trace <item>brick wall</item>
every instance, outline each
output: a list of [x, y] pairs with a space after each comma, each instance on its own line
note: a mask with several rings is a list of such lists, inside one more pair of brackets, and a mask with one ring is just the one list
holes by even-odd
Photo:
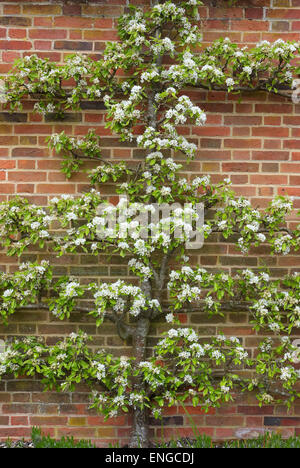
[[[204, 128], [181, 127], [181, 132], [198, 145], [197, 157], [189, 166], [187, 174], [211, 174], [214, 182], [230, 175], [235, 191], [250, 198], [253, 205], [263, 207], [276, 194], [288, 194], [296, 197], [296, 206], [300, 209], [300, 106], [287, 99], [261, 93], [238, 96], [215, 92], [192, 91], [188, 94], [207, 112], [208, 122]], [[71, 135], [84, 135], [91, 126], [102, 136], [103, 153], [108, 157], [136, 162], [142, 153], [124, 143], [120, 143], [104, 127], [103, 104], [87, 103], [78, 114], [69, 113], [63, 122], [46, 121], [32, 112], [34, 102], [26, 101], [22, 112], [14, 113], [0, 112], [0, 201], [5, 200], [17, 194], [25, 197], [38, 204], [46, 205], [49, 197], [66, 193], [75, 194], [87, 187], [87, 178], [82, 172], [67, 182], [61, 173], [59, 157], [48, 150], [45, 139], [50, 133], [63, 131]], [[102, 0], [85, 3], [50, 0], [22, 1], [7, 0], [0, 3], [0, 45], [1, 53], [0, 74], [8, 72], [16, 58], [34, 53], [60, 63], [70, 52], [79, 51], [99, 58], [106, 41], [116, 39], [115, 20], [126, 8], [126, 0]], [[57, 437], [67, 434], [80, 438], [90, 438], [102, 446], [115, 441], [122, 445], [129, 435], [130, 422], [127, 416], [121, 416], [115, 420], [104, 423], [103, 418], [88, 410], [87, 392], [83, 386], [71, 394], [43, 393], [39, 381], [23, 379], [0, 382], [0, 439], [29, 437], [31, 425], [41, 426], [45, 432]], [[205, 0], [201, 12], [204, 45], [225, 35], [242, 45], [252, 46], [264, 39], [273, 41], [279, 38], [299, 40], [300, 24], [300, 0], [258, 0], [238, 1], [233, 8], [226, 8], [222, 0]], [[255, 435], [267, 429], [279, 431], [284, 435], [300, 434], [300, 405], [296, 405], [288, 415], [283, 407], [257, 407], [254, 397], [248, 397], [205, 415], [196, 408], [189, 408], [198, 432], [204, 432], [218, 439]], [[124, 347], [115, 335], [113, 325], [107, 324], [97, 331], [93, 321], [86, 317], [75, 316], [68, 322], [57, 321], [44, 312], [27, 312], [14, 315], [7, 327], [0, 326], [0, 338], [5, 339], [12, 335], [37, 334], [45, 337], [49, 345], [65, 334], [82, 329], [94, 336], [94, 346], [108, 347], [119, 353], [130, 352], [130, 345]], [[270, 257], [267, 248], [254, 248], [248, 256], [243, 256], [229, 243], [221, 242], [217, 235], [200, 251], [192, 253], [190, 262], [209, 268], [225, 268], [232, 272], [243, 266], [256, 267], [264, 265], [269, 267], [275, 278], [299, 268], [299, 258], [292, 254], [285, 257]], [[39, 251], [38, 259], [51, 258], [56, 274], [78, 275], [90, 281], [99, 276], [117, 278], [128, 276], [127, 267], [115, 256], [109, 262], [103, 255], [98, 258], [84, 254], [71, 255], [57, 259], [45, 251]], [[199, 312], [187, 317], [181, 316], [182, 321], [193, 325], [205, 337], [221, 331], [240, 337], [251, 354], [261, 337], [250, 328], [247, 313], [228, 313], [222, 322], [217, 318], [209, 319]], [[162, 428], [157, 421], [152, 427], [154, 437], [174, 438], [180, 435], [193, 435], [190, 420], [182, 408], [171, 408], [166, 410]], [[9, 272], [16, 268], [17, 261], [0, 252], [0, 269]], [[154, 343], [165, 325], [157, 324], [151, 331], [150, 345]], [[24, 254], [22, 260], [33, 260], [38, 255], [34, 251]], [[108, 196], [113, 193], [112, 187], [106, 186], [105, 192]], [[148, 3], [142, 0], [132, 0], [136, 4]]]

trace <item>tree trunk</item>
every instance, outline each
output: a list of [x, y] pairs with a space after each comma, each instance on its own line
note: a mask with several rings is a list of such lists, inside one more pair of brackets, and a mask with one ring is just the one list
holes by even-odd
[[150, 443], [149, 439], [148, 418], [148, 413], [147, 409], [135, 409], [133, 413], [133, 424], [131, 432], [129, 447], [132, 448], [148, 448]]
[[[148, 413], [148, 411], [145, 407], [144, 409], [133, 409], [133, 422], [130, 440], [129, 447], [134, 448], [145, 448], [149, 447]], [[150, 321], [145, 318], [141, 318], [138, 322], [133, 337], [133, 345], [134, 355], [136, 359], [136, 368], [145, 359], [146, 347]], [[135, 391], [139, 392], [144, 389], [144, 383], [140, 378], [136, 378], [134, 385]]]
[[[149, 441], [148, 408], [138, 409], [133, 410], [133, 422], [129, 446], [132, 448], [145, 448], [149, 447]], [[149, 333], [150, 320], [147, 318], [140, 318], [138, 321], [137, 326], [133, 335], [133, 345], [134, 355], [136, 359], [136, 368], [145, 359], [148, 331]], [[155, 93], [157, 92], [154, 88], [150, 93], [148, 99], [148, 111], [147, 109], [148, 124], [157, 130], [157, 110], [154, 104], [155, 102]], [[146, 279], [141, 285], [143, 292], [150, 300], [152, 296], [152, 289], [150, 281]], [[144, 389], [144, 384], [138, 377], [134, 383], [134, 387], [136, 391], [140, 391]], [[159, 0], [150, 0], [151, 7], [159, 4]], [[162, 56], [159, 56], [155, 64], [160, 67], [162, 60]], [[158, 38], [161, 31], [160, 28], [156, 31], [156, 37]]]

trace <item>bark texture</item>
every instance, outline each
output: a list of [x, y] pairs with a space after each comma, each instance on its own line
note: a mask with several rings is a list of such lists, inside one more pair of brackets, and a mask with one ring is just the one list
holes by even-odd
[[[130, 441], [129, 446], [132, 448], [145, 448], [149, 447], [148, 413], [147, 409], [140, 409], [136, 408], [133, 412], [133, 421]], [[138, 321], [133, 338], [133, 347], [136, 360], [136, 366], [138, 367], [140, 363], [145, 359], [147, 339], [150, 323], [149, 319], [142, 318]], [[137, 392], [140, 392], [144, 390], [144, 382], [138, 377], [134, 383], [134, 387]]]

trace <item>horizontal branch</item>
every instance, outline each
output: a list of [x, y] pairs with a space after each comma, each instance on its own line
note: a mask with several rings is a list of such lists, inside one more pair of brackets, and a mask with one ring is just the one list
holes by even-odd
[[[24, 306], [17, 307], [18, 310], [45, 310], [50, 311], [48, 305], [43, 303], [39, 303], [37, 304], [31, 304]], [[88, 313], [92, 310], [90, 308], [86, 307], [77, 307], [71, 310], [74, 312], [81, 312]]]
[[[136, 328], [124, 322], [124, 320], [120, 318], [114, 313], [106, 313], [104, 318], [106, 318], [117, 326], [117, 331], [119, 335], [122, 339], [126, 339], [130, 336], [132, 336]], [[17, 310], [46, 310], [50, 312], [48, 304], [43, 303], [39, 303], [37, 304], [31, 304], [24, 306], [18, 307]], [[72, 312], [83, 313], [88, 313], [92, 312], [90, 307], [79, 307], [72, 308]]]
[[[266, 85], [267, 81], [265, 82], [260, 84], [254, 87], [250, 87], [242, 86], [236, 87], [231, 90], [231, 93], [236, 93], [234, 92], [241, 93], [248, 93], [248, 92], [252, 93], [261, 91], [281, 96], [286, 98], [290, 98], [291, 96], [290, 91], [289, 89], [287, 93], [285, 93], [277, 89], [276, 91], [272, 89], [268, 90], [265, 85]], [[199, 83], [195, 84], [190, 84], [187, 86], [191, 87], [201, 89], [208, 91], [216, 91], [227, 92], [228, 94], [228, 88], [225, 87], [215, 86], [213, 84], [210, 86], [205, 85], [202, 83]]]
[[[275, 231], [277, 233], [284, 232], [291, 235], [293, 234], [291, 230], [287, 228], [280, 228]], [[263, 233], [268, 233], [271, 231], [267, 229], [259, 229], [256, 233], [256, 234]], [[219, 229], [212, 229], [212, 232], [217, 233], [222, 233], [223, 231]], [[233, 233], [235, 233], [239, 234], [242, 231], [238, 230], [232, 230]]]
[[[239, 301], [225, 301], [220, 305], [219, 310], [222, 311], [249, 311], [252, 303], [251, 302], [243, 301], [237, 302]], [[202, 311], [207, 311], [207, 305], [205, 301], [199, 301], [198, 305], [196, 306], [191, 306], [180, 308], [180, 309], [176, 311], [176, 313], [180, 313], [182, 312], [186, 313], [190, 312], [190, 313]], [[166, 313], [166, 312], [170, 311], [170, 307], [166, 306], [162, 308], [162, 311]]]

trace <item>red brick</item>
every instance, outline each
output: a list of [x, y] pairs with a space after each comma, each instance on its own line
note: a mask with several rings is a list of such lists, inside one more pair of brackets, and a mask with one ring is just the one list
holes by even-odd
[[224, 427], [229, 427], [242, 426], [243, 424], [243, 417], [241, 416], [231, 416], [225, 415], [227, 416], [207, 416], [206, 419], [206, 424], [209, 426]]
[[279, 104], [256, 104], [255, 107], [255, 112], [260, 113], [261, 113], [290, 114], [292, 111], [292, 104], [281, 104], [277, 103]]
[[254, 32], [261, 31], [268, 31], [269, 29], [269, 25], [268, 23], [264, 21], [246, 20], [240, 20], [238, 21], [232, 21], [231, 24], [231, 28], [232, 30], [243, 31], [256, 31]]
[[289, 158], [289, 152], [285, 151], [253, 151], [252, 154], [252, 159], [255, 160], [266, 160], [264, 161], [273, 160], [279, 160], [277, 161], [284, 160], [288, 160]]
[[21, 6], [15, 5], [4, 5], [3, 7], [3, 11], [4, 15], [17, 15], [21, 13]]
[[14, 184], [2, 183], [1, 182], [0, 189], [0, 193], [3, 194], [10, 194], [14, 193], [15, 188]]
[[[121, 6], [110, 4], [112, 5], [101, 5], [97, 6], [91, 5], [83, 5], [82, 10], [83, 15], [85, 16], [100, 17], [105, 17], [103, 18], [110, 17], [119, 17], [123, 12], [123, 10]], [[123, 2], [118, 2], [119, 4], [121, 3]]]
[[93, 47], [93, 46], [92, 42], [82, 41], [75, 41], [61, 40], [59, 41], [55, 41], [54, 46], [55, 49], [64, 50], [68, 50], [75, 51], [73, 50], [84, 51], [91, 51]]
[[51, 17], [34, 17], [34, 26], [39, 27], [43, 27], [47, 28], [49, 27], [53, 27], [53, 18]]
[[51, 29], [31, 29], [29, 33], [29, 37], [33, 39], [65, 39], [67, 36], [67, 30]]
[[231, 8], [229, 9], [225, 7], [226, 8], [222, 8], [221, 7], [217, 8], [209, 8], [209, 17], [212, 18], [217, 18], [221, 19], [228, 18], [232, 19], [235, 18], [239, 18], [243, 16], [243, 9], [238, 7]]
[[38, 4], [24, 5], [23, 6], [23, 11], [24, 15], [44, 15], [48, 16], [53, 15], [59, 15], [61, 12], [61, 6], [57, 5], [43, 5], [36, 3]]
[[[92, 438], [96, 436], [96, 429], [94, 428], [84, 428], [80, 427], [68, 428], [59, 427], [58, 429], [57, 427], [57, 434], [59, 438], [64, 437], [75, 437], [81, 439], [87, 439]], [[115, 434], [114, 430], [108, 428], [98, 429], [102, 431], [103, 431], [103, 436], [115, 436]], [[105, 429], [108, 430], [105, 434]], [[101, 432], [99, 435], [101, 436]]]
[[84, 31], [83, 35], [83, 39], [87, 40], [102, 41], [116, 41], [120, 38], [119, 37], [116, 31], [106, 30], [98, 30], [94, 29], [92, 30], [88, 30]]
[[[10, 38], [19, 39], [26, 39], [27, 37], [27, 33], [26, 29], [9, 29], [8, 31], [8, 35]], [[0, 30], [0, 37], [5, 37], [5, 34], [1, 34], [1, 32], [2, 32], [6, 31], [3, 29], [1, 30]]]
[[259, 139], [225, 139], [224, 142], [224, 147], [227, 148], [261, 148], [262, 144], [261, 140]]
[[279, 175], [270, 175], [272, 176], [266, 175], [251, 175], [250, 178], [250, 184], [267, 185], [283, 185], [287, 184], [287, 176]]
[[11, 419], [11, 426], [27, 426], [29, 425], [28, 416], [12, 416]]
[[281, 149], [282, 145], [282, 143], [281, 139], [275, 140], [277, 139], [269, 139], [271, 140], [265, 139], [263, 142], [263, 148], [266, 149], [270, 150], [270, 149], [274, 150], [278, 150]]
[[[2, 56], [3, 61], [5, 62], [12, 63], [21, 56], [20, 53], [16, 52], [9, 52], [3, 51]], [[9, 71], [11, 67], [8, 67], [7, 69], [7, 73]], [[5, 72], [4, 70], [3, 72]]]
[[14, 169], [16, 165], [16, 162], [15, 161], [7, 160], [0, 160], [0, 169]]
[[283, 188], [279, 187], [278, 190], [278, 194], [281, 195], [286, 195], [290, 196], [299, 197], [300, 195], [300, 188], [288, 187]]
[[12, 171], [8, 173], [8, 180], [11, 181], [21, 182], [36, 181], [42, 181], [46, 180], [46, 175], [48, 175], [44, 172], [27, 172], [23, 171], [17, 172], [12, 172]]
[[127, 416], [119, 416], [115, 417], [112, 419], [108, 420], [104, 420], [104, 416], [88, 416], [87, 418], [87, 422], [88, 426], [127, 426], [128, 422], [128, 420]]
[[5, 40], [0, 40], [0, 49], [3, 49], [7, 51], [12, 50], [19, 50], [17, 51], [24, 50], [31, 50], [32, 48], [32, 43], [28, 41], [23, 41], [13, 40], [9, 41]]
[[35, 157], [33, 158], [45, 157], [48, 153], [46, 149], [37, 148], [33, 147], [17, 147], [12, 149], [12, 156], [15, 157]]
[[261, 406], [263, 407], [255, 406], [238, 406], [238, 413], [242, 414], [253, 415], [270, 415], [274, 414], [274, 407], [272, 406]]
[[201, 136], [229, 136], [230, 134], [230, 128], [226, 127], [212, 127], [205, 126], [201, 127], [193, 127], [192, 132], [193, 134]]
[[238, 115], [234, 115], [232, 116], [226, 116], [224, 117], [224, 121], [225, 125], [235, 125], [239, 126], [244, 125], [261, 125], [262, 121], [262, 117], [260, 116], [250, 115], [244, 116]]
[[[59, 16], [54, 19], [54, 27], [62, 27], [67, 30], [67, 29], [76, 28], [92, 28], [94, 23], [94, 19], [93, 18], [89, 18], [74, 16]], [[112, 21], [108, 20], [110, 25], [109, 28], [112, 27]]]
[[287, 8], [283, 9], [281, 8], [279, 9], [273, 8], [268, 10], [267, 11], [267, 18], [271, 18], [290, 19], [299, 19], [300, 17], [300, 9], [293, 9]]
[[38, 406], [33, 404], [18, 404], [14, 403], [16, 404], [3, 404], [2, 407], [2, 412], [3, 414], [22, 413], [29, 413], [27, 412], [36, 413], [38, 410]]
[[286, 173], [300, 173], [300, 162], [299, 164], [291, 163], [280, 164], [280, 171]]
[[250, 7], [245, 9], [245, 17], [248, 19], [262, 19], [263, 15], [263, 9], [261, 8]]
[[252, 128], [252, 135], [255, 136], [260, 136], [264, 137], [264, 136], [268, 137], [279, 138], [288, 137], [289, 135], [289, 129], [287, 128], [280, 128], [274, 127], [276, 128], [268, 127], [260, 127], [256, 128]]
[[48, 125], [32, 125], [34, 124], [28, 125], [23, 125], [16, 125], [15, 128], [15, 133], [18, 134], [32, 134], [34, 135], [39, 134], [50, 135], [52, 132], [52, 127]]
[[23, 193], [34, 193], [34, 184], [18, 184], [16, 190], [18, 194]]
[[52, 194], [70, 194], [75, 193], [75, 187], [70, 184], [39, 184], [37, 187], [37, 191], [38, 193], [47, 194], [45, 193]]
[[298, 139], [293, 139], [289, 140], [285, 140], [283, 143], [284, 150], [285, 149], [300, 149], [300, 140]]
[[214, 415], [216, 411], [215, 408], [209, 408], [208, 412], [204, 412], [206, 411], [200, 407], [188, 406], [183, 407], [178, 407], [178, 409], [177, 414], [181, 414], [184, 415], [188, 413], [190, 415]]
[[109, 18], [95, 18], [94, 22], [94, 26], [95, 28], [104, 29], [111, 29], [113, 26], [113, 20]]
[[224, 172], [258, 172], [259, 170], [259, 164], [255, 163], [249, 163], [242, 162], [238, 163], [224, 163], [222, 164], [222, 168]]
[[12, 427], [0, 428], [0, 438], [7, 439], [9, 438], [14, 440], [24, 438], [28, 438], [31, 434], [31, 428], [29, 427]]
[[68, 418], [64, 416], [30, 416], [30, 425], [33, 426], [59, 426], [63, 426], [67, 424]]

